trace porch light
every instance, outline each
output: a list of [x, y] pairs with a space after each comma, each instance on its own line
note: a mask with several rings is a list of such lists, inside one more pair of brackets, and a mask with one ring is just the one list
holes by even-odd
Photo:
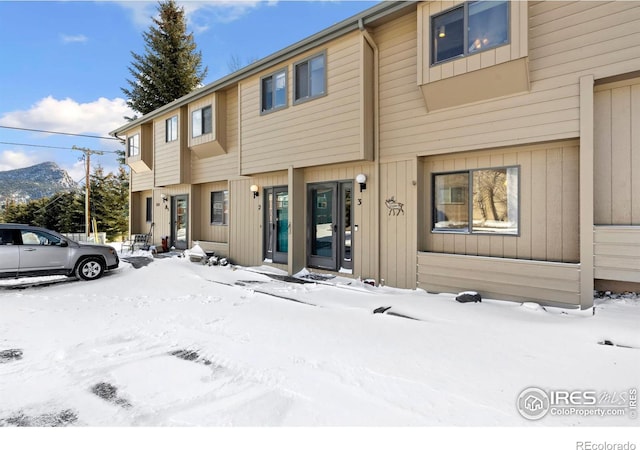
[[254, 199], [259, 196], [259, 188], [256, 184], [250, 186], [250, 191], [253, 193], [253, 197]]
[[439, 27], [438, 33], [438, 37], [440, 38], [444, 38], [446, 36], [445, 31], [445, 26], [443, 25]]
[[360, 192], [362, 192], [364, 190], [366, 190], [366, 182], [367, 178], [366, 175], [361, 173], [356, 176], [356, 182], [359, 184], [360, 188]]

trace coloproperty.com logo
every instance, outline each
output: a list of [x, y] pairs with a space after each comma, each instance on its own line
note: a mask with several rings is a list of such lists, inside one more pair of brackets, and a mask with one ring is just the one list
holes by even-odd
[[638, 388], [631, 388], [621, 391], [571, 390], [556, 389], [547, 391], [537, 387], [530, 387], [523, 390], [517, 398], [517, 409], [521, 416], [529, 420], [539, 420], [548, 415], [555, 416], [568, 416], [627, 417], [631, 419], [636, 419], [638, 410]]

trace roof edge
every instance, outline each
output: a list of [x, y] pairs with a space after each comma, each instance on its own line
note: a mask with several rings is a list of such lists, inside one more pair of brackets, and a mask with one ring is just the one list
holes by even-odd
[[108, 133], [114, 137], [126, 130], [139, 126], [164, 114], [170, 110], [180, 107], [200, 97], [205, 96], [227, 87], [253, 75], [278, 64], [299, 54], [351, 32], [359, 29], [360, 22], [366, 26], [416, 4], [420, 0], [412, 0], [392, 1], [382, 0], [379, 4], [339, 22], [332, 26], [327, 28], [259, 60], [187, 94]]

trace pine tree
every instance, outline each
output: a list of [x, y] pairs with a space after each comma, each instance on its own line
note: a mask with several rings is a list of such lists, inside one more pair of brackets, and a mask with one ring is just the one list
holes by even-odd
[[143, 35], [145, 43], [145, 55], [140, 55], [131, 51], [133, 61], [129, 70], [134, 79], [127, 81], [131, 89], [121, 88], [128, 99], [127, 104], [134, 110], [144, 115], [187, 94], [199, 86], [206, 76], [207, 68], [202, 69], [202, 53], [196, 50], [196, 45], [192, 33], [187, 34], [184, 9], [177, 6], [174, 0], [160, 1], [158, 6], [159, 18], [153, 18], [153, 23]]

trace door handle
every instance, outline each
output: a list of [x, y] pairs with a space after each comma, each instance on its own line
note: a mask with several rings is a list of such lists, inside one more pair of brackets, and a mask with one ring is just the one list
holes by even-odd
[[336, 224], [334, 224], [333, 227], [334, 232], [336, 232], [337, 234], [338, 229], [338, 225]]
[[36, 248], [28, 247], [29, 248], [25, 248], [24, 251], [31, 252], [36, 251]]

